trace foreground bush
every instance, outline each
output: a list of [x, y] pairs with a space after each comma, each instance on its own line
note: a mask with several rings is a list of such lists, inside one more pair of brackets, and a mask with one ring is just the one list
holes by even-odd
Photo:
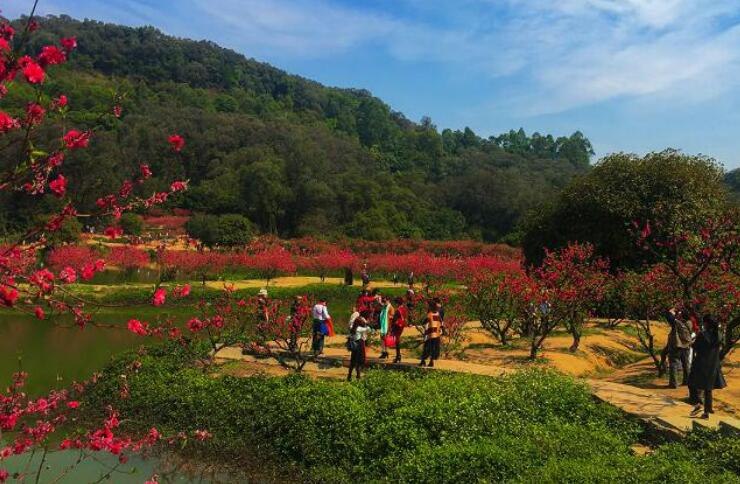
[[442, 482], [511, 481], [573, 482], [612, 481], [635, 482], [667, 481], [698, 482], [702, 477], [718, 482], [737, 482], [738, 440], [709, 435], [681, 444], [662, 446], [653, 457], [634, 457], [628, 447], [639, 438], [639, 427], [619, 414], [616, 408], [595, 402], [584, 387], [570, 379], [548, 371], [528, 371], [500, 378], [438, 373], [370, 372], [365, 380], [352, 384], [336, 381], [315, 381], [300, 376], [242, 378], [210, 375], [184, 364], [189, 358], [170, 348], [149, 350], [149, 354], [128, 356], [111, 364], [88, 397], [91, 408], [107, 400], [101, 398], [119, 391], [121, 374], [127, 374], [128, 398], [115, 403], [142, 428], [152, 425], [184, 430], [207, 428], [214, 435], [201, 449], [207, 454], [224, 460], [254, 454], [282, 466], [286, 461], [303, 469], [302, 479], [329, 482], [388, 480], [396, 482]]

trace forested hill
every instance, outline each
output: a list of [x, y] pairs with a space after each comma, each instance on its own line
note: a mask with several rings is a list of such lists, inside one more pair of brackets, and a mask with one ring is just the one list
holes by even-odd
[[[209, 42], [176, 39], [151, 28], [132, 28], [91, 21], [80, 22], [64, 16], [44, 18], [29, 50], [34, 52], [63, 36], [77, 36], [79, 47], [69, 64], [53, 72], [47, 87], [54, 93], [65, 93], [70, 99], [72, 122], [85, 127], [98, 119], [98, 112], [109, 110], [113, 91], [126, 93], [122, 119], [108, 118], [89, 149], [76, 151], [66, 164], [73, 192], [83, 206], [91, 205], [100, 194], [117, 188], [121, 180], [141, 162], [150, 162], [161, 183], [176, 176], [190, 178], [192, 188], [177, 204], [199, 212], [244, 214], [262, 230], [284, 235], [345, 235], [374, 239], [397, 237], [456, 238], [468, 236], [499, 240], [511, 234], [523, 213], [561, 189], [573, 176], [588, 170], [592, 150], [589, 141], [579, 132], [563, 138], [515, 131], [484, 139], [469, 129], [439, 131], [428, 118], [413, 123], [365, 90], [331, 88], [285, 72]], [[2, 200], [0, 230], [13, 231], [39, 214], [20, 198]], [[169, 153], [164, 139], [171, 133], [181, 133], [188, 141], [178, 163]], [[22, 109], [24, 89], [16, 89], [0, 103], [4, 110]]]

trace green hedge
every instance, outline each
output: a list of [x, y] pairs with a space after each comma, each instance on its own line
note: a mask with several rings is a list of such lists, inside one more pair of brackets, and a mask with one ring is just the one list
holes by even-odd
[[[142, 430], [154, 425], [168, 431], [207, 429], [215, 436], [201, 446], [204, 453], [221, 459], [256, 454], [277, 465], [292, 464], [305, 472], [300, 480], [328, 482], [372, 481], [429, 482], [738, 482], [739, 440], [705, 433], [682, 444], [664, 445], [653, 456], [634, 457], [628, 447], [639, 438], [641, 428], [609, 405], [596, 403], [583, 385], [550, 371], [526, 371], [498, 378], [436, 372], [410, 372], [370, 371], [364, 380], [350, 384], [341, 381], [313, 380], [301, 376], [242, 378], [210, 375], [187, 365], [187, 358], [172, 348], [164, 348], [136, 358], [143, 364], [136, 374], [129, 377], [130, 398], [113, 403]], [[114, 362], [88, 394], [85, 404], [100, 409], [118, 394], [118, 380], [133, 354]]]

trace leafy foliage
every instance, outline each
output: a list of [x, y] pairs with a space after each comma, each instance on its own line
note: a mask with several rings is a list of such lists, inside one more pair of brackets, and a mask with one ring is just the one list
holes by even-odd
[[[509, 235], [526, 211], [562, 189], [573, 176], [586, 170], [592, 147], [581, 133], [559, 138], [522, 132], [483, 139], [469, 129], [439, 132], [429, 119], [415, 124], [364, 90], [328, 88], [208, 43], [171, 38], [152, 28], [131, 28], [92, 21], [81, 22], [62, 16], [39, 19], [41, 26], [28, 48], [34, 50], [57, 36], [77, 36], [79, 48], [63, 75], [47, 80], [51, 94], [66, 93], [70, 104], [70, 119], [83, 129], [97, 122], [98, 112], [107, 110], [113, 91], [122, 94], [121, 119], [105, 119], [90, 150], [73, 154], [65, 162], [70, 178], [70, 191], [81, 211], [90, 210], [98, 196], [117, 190], [124, 174], [136, 169], [138, 160], [163, 160], [151, 163], [155, 176], [146, 185], [160, 189], [172, 178], [191, 180], [191, 190], [169, 204], [209, 214], [240, 214], [252, 220], [260, 231], [288, 236], [313, 235], [345, 235], [374, 240], [397, 238], [451, 239], [469, 237], [497, 240]], [[0, 199], [0, 230], [14, 233], [23, 229], [33, 214], [50, 209], [9, 194]], [[169, 163], [163, 155], [169, 147], [160, 141], [175, 131], [189, 141], [182, 151], [182, 163]], [[3, 100], [11, 114], [23, 111], [26, 97], [14, 91]]]
[[116, 388], [121, 374], [128, 374], [129, 398], [116, 403], [134, 416], [129, 424], [144, 427], [151, 424], [180, 429], [208, 428], [214, 437], [200, 445], [203, 452], [225, 458], [258, 452], [262, 463], [293, 464], [304, 481], [341, 482], [371, 482], [389, 479], [399, 482], [463, 482], [492, 481], [533, 482], [545, 474], [544, 482], [577, 481], [663, 482], [667, 481], [698, 482], [706, 478], [719, 482], [738, 482], [736, 464], [730, 460], [736, 453], [736, 439], [714, 435], [691, 441], [691, 449], [679, 443], [660, 447], [654, 456], [632, 456], [629, 446], [638, 436], [638, 427], [608, 405], [596, 403], [584, 387], [570, 379], [546, 370], [526, 371], [498, 378], [459, 374], [371, 371], [364, 380], [354, 384], [300, 377], [215, 377], [189, 366], [180, 349], [164, 348], [120, 358], [104, 371], [95, 388], [88, 392], [86, 404], [94, 407]]
[[532, 215], [525, 224], [523, 240], [524, 255], [528, 262], [538, 265], [544, 257], [545, 250], [565, 246], [569, 242], [587, 242], [593, 244], [597, 254], [609, 258], [612, 268], [634, 268], [653, 261], [648, 254], [635, 250], [635, 240], [632, 231], [634, 221], [652, 220], [655, 210], [662, 212], [663, 230], [673, 230], [678, 227], [692, 227], [702, 221], [717, 215], [727, 203], [727, 192], [722, 180], [722, 169], [711, 159], [700, 156], [689, 156], [673, 150], [649, 154], [643, 157], [621, 153], [608, 156], [599, 162], [591, 172], [570, 184], [551, 205]]
[[226, 247], [242, 246], [248, 244], [251, 240], [253, 236], [253, 226], [249, 219], [239, 214], [211, 215], [205, 214], [198, 214], [189, 219], [185, 227], [189, 236], [199, 240], [207, 247], [221, 246]]

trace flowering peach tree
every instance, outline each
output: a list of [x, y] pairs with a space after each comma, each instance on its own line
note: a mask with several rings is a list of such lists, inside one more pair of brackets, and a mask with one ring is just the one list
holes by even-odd
[[[106, 261], [85, 248], [67, 249], [67, 253], [51, 253], [49, 267], [38, 267], [37, 255], [46, 249], [50, 238], [69, 220], [80, 216], [68, 191], [69, 180], [65, 175], [65, 163], [74, 156], [74, 151], [86, 149], [94, 140], [97, 125], [86, 128], [68, 127], [68, 115], [75, 102], [63, 94], [50, 96], [45, 89], [56, 65], [64, 64], [78, 45], [74, 37], [60, 39], [58, 43], [43, 46], [39, 52], [27, 53], [28, 39], [39, 26], [31, 14], [20, 32], [8, 23], [0, 23], [0, 98], [24, 83], [32, 94], [22, 110], [0, 110], [0, 148], [6, 161], [0, 170], [0, 190], [35, 199], [53, 197], [61, 201], [61, 209], [49, 216], [45, 222], [29, 229], [14, 241], [0, 247], [0, 307], [30, 314], [43, 321], [52, 313], [70, 313], [79, 327], [95, 323], [87, 302], [71, 294], [70, 285], [81, 280], [88, 280], [106, 267]], [[68, 432], [61, 430], [71, 423], [87, 422], [86, 409], [79, 398], [96, 378], [73, 384], [70, 388], [34, 398], [24, 392], [25, 373], [20, 372], [14, 375], [12, 384], [0, 394], [0, 483], [9, 477], [1, 462], [11, 456], [40, 451], [43, 456], [35, 478], [38, 483], [46, 454], [56, 449], [78, 449], [85, 452], [107, 452], [118, 456], [121, 462], [127, 461], [126, 453], [135, 452], [164, 440], [155, 428], [143, 437], [134, 438], [120, 432], [118, 412], [110, 408], [105, 419], [92, 429]], [[142, 193], [144, 182], [153, 175], [148, 166], [143, 164], [116, 191], [97, 200], [97, 212], [86, 215], [114, 221], [104, 232], [111, 238], [120, 236], [121, 230], [117, 222], [124, 212], [165, 203], [172, 195], [187, 188], [185, 181], [174, 181], [168, 190], [147, 194]], [[110, 112], [101, 115], [100, 121], [121, 117], [119, 98], [114, 95]], [[43, 125], [57, 130], [50, 142], [40, 132]], [[170, 138], [174, 152], [182, 149], [184, 140]], [[129, 329], [144, 333], [143, 328], [129, 322]], [[163, 296], [155, 293], [152, 300], [156, 304]], [[113, 256], [127, 258], [120, 252]], [[137, 259], [136, 264], [144, 263], [143, 259]], [[15, 475], [23, 479], [28, 475]]]
[[735, 206], [709, 217], [700, 218], [689, 224], [668, 223], [660, 210], [656, 210], [654, 220], [635, 222], [635, 237], [639, 246], [656, 260], [656, 267], [668, 274], [671, 286], [676, 288], [677, 292], [671, 305], [681, 306], [700, 320], [704, 314], [710, 314], [718, 319], [723, 329], [722, 357], [726, 356], [740, 340], [740, 312], [738, 308], [738, 288], [740, 284], [740, 212]]

